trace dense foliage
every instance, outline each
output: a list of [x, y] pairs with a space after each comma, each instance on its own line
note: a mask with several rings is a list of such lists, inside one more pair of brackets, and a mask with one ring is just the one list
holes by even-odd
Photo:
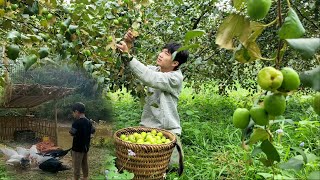
[[[237, 80], [247, 87], [256, 89], [255, 82], [243, 81], [247, 79], [254, 79], [258, 69], [271, 62], [254, 61], [249, 63], [241, 63], [232, 58], [232, 52], [221, 49], [217, 46], [215, 41], [219, 26], [222, 22], [224, 17], [238, 11], [233, 8], [230, 1], [182, 1], [178, 0], [172, 1], [160, 1], [154, 2], [149, 0], [135, 1], [78, 0], [74, 3], [68, 4], [58, 0], [30, 0], [26, 1], [14, 0], [1, 3], [0, 20], [1, 31], [0, 36], [2, 53], [5, 48], [8, 56], [8, 49], [10, 45], [17, 45], [19, 50], [19, 56], [14, 62], [18, 64], [23, 63], [26, 69], [52, 64], [60, 65], [66, 63], [75, 64], [86, 69], [98, 83], [106, 84], [109, 90], [116, 90], [124, 85], [138, 94], [142, 91], [140, 86], [135, 86], [135, 80], [122, 64], [119, 55], [115, 49], [115, 43], [121, 39], [128, 28], [134, 29], [138, 37], [135, 46], [136, 56], [142, 61], [149, 64], [153, 63], [156, 55], [164, 44], [170, 41], [177, 41], [185, 45], [192, 45], [190, 60], [183, 69], [188, 82], [193, 82], [193, 87], [198, 87], [205, 81], [214, 79], [220, 82], [220, 92], [224, 91], [225, 86]], [[306, 30], [306, 37], [315, 37], [319, 32], [319, 20], [317, 1], [312, 2], [306, 1], [293, 1], [292, 6], [297, 12]], [[263, 58], [272, 58], [276, 53], [278, 46], [276, 26], [274, 25], [265, 30], [257, 39]], [[301, 60], [291, 48], [287, 48], [281, 66], [286, 65], [292, 66], [299, 71], [308, 70], [320, 62], [315, 58], [308, 60]], [[259, 22], [266, 24], [274, 20], [277, 15], [276, 5], [274, 2], [267, 17]], [[193, 30], [199, 30], [206, 33], [198, 37], [189, 39], [185, 35]], [[281, 1], [283, 5], [281, 10], [283, 17], [286, 13], [286, 3]], [[233, 4], [242, 4], [243, 0], [235, 0]], [[245, 11], [242, 6], [240, 11]], [[191, 32], [191, 37], [196, 35]]]

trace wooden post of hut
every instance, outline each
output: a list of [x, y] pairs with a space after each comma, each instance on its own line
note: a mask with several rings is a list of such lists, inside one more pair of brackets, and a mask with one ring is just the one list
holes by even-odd
[[5, 84], [8, 85], [9, 81], [10, 83], [9, 78], [9, 73], [7, 69], [9, 68], [9, 63], [8, 59], [5, 54], [5, 46], [3, 46], [2, 51], [3, 49], [2, 54], [3, 63], [5, 68], [4, 75]]
[[55, 109], [54, 107], [55, 111], [55, 134], [56, 140], [55, 138], [55, 143], [58, 147], [58, 114], [57, 116], [58, 112], [57, 107], [57, 101], [55, 97], [54, 102]]

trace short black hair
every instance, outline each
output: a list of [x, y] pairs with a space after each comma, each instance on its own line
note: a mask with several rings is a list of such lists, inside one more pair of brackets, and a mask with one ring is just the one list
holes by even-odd
[[[177, 68], [182, 64], [186, 62], [189, 56], [189, 52], [187, 50], [183, 50], [178, 52], [173, 60], [179, 62], [179, 64]], [[175, 42], [171, 42], [167, 44], [162, 48], [164, 49], [168, 49], [169, 53], [172, 54], [176, 51], [181, 47], [181, 44]]]
[[74, 104], [73, 103], [72, 110], [73, 112], [78, 111], [80, 113], [84, 113], [85, 111], [85, 106], [82, 102], [78, 102]]

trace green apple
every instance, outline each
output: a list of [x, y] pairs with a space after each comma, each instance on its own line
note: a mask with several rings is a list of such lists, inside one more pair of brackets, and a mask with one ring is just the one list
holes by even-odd
[[125, 134], [121, 134], [120, 139], [124, 140], [127, 136]]
[[268, 115], [264, 108], [260, 106], [255, 106], [250, 109], [250, 115], [254, 122], [259, 125], [264, 126], [264, 125], [268, 125], [269, 123]]
[[47, 19], [50, 20], [53, 18], [53, 14], [49, 13], [47, 15]]
[[153, 136], [152, 135], [148, 135], [144, 138], [147, 140], [149, 140], [153, 139]]
[[244, 108], [238, 108], [234, 111], [233, 116], [233, 123], [235, 127], [242, 129], [246, 128], [248, 126], [250, 119], [250, 114], [248, 109]]
[[162, 137], [161, 140], [163, 143], [167, 140], [166, 139], [165, 137]]
[[152, 129], [151, 132], [151, 134], [155, 136], [157, 133], [158, 132], [154, 129]]
[[139, 139], [135, 142], [138, 144], [143, 144], [144, 142], [144, 140], [143, 139]]
[[136, 132], [132, 134], [134, 135], [133, 136], [136, 138], [139, 134]]
[[283, 77], [282, 72], [272, 67], [266, 67], [262, 69], [261, 69], [258, 74], [258, 80], [257, 80], [260, 87], [265, 90], [272, 91], [273, 91], [279, 88], [281, 85], [283, 81]]
[[283, 75], [283, 81], [281, 85], [280, 89], [284, 89], [285, 91], [289, 91], [297, 89], [300, 85], [300, 79], [298, 74], [294, 69], [287, 67], [286, 67], [282, 69], [281, 72]]
[[139, 135], [136, 135], [135, 139], [144, 139], [141, 134], [137, 134]]
[[155, 136], [156, 141], [157, 140], [160, 140], [162, 138], [159, 136]]
[[156, 140], [156, 144], [162, 144], [162, 143], [161, 139], [157, 139], [159, 140]]
[[116, 25], [118, 25], [120, 23], [119, 20], [115, 19], [114, 21], [113, 19], [113, 23]]
[[156, 140], [157, 139], [153, 138], [148, 141], [152, 144], [156, 144]]
[[162, 137], [163, 135], [163, 133], [162, 132], [158, 132], [157, 135], [157, 136]]
[[141, 135], [144, 139], [147, 135], [147, 133], [145, 132], [141, 132]]
[[268, 13], [270, 9], [272, 2], [271, 0], [247, 0], [247, 13], [250, 18], [254, 20], [256, 20], [263, 19]]
[[132, 134], [128, 136], [129, 141], [134, 142], [136, 142], [135, 138], [133, 134]]
[[278, 116], [282, 115], [285, 111], [286, 107], [286, 101], [284, 96], [280, 94], [270, 94], [272, 95], [267, 95], [264, 99], [264, 107], [268, 114], [272, 115], [273, 116]]
[[166, 139], [164, 143], [166, 143], [166, 144], [171, 142], [171, 140], [170, 139]]

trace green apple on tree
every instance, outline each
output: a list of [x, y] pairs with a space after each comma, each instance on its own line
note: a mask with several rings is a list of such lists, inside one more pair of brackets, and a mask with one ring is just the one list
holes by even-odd
[[257, 80], [259, 85], [262, 89], [270, 91], [274, 91], [278, 89], [281, 85], [283, 81], [283, 77], [282, 72], [272, 67], [266, 67], [262, 69], [261, 69], [258, 74], [258, 80]]
[[272, 115], [273, 116], [278, 116], [282, 115], [285, 111], [286, 107], [286, 103], [285, 98], [282, 94], [277, 93], [275, 94], [267, 95], [264, 100], [264, 107], [268, 114]]
[[259, 20], [264, 18], [268, 13], [268, 12], [270, 9], [272, 2], [271, 0], [248, 0], [247, 3], [247, 13], [250, 18], [254, 20]]
[[300, 79], [298, 74], [294, 69], [287, 67], [286, 67], [282, 69], [281, 72], [283, 75], [283, 81], [280, 88], [282, 91], [282, 89], [286, 91], [297, 90], [300, 85]]
[[250, 113], [248, 109], [244, 108], [238, 108], [234, 111], [233, 116], [233, 122], [234, 126], [241, 129], [245, 129], [248, 125], [250, 120]]
[[269, 123], [268, 113], [265, 111], [264, 107], [259, 106], [255, 106], [250, 109], [250, 115], [254, 122], [259, 125], [264, 126], [264, 125], [268, 125]]

